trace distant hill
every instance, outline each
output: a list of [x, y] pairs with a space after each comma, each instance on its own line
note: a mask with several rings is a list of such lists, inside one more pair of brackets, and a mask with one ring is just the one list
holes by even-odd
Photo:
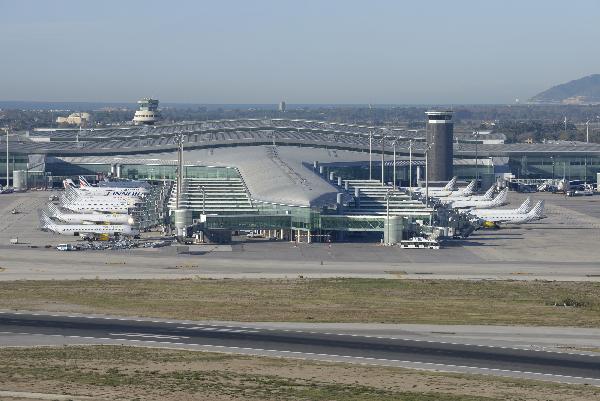
[[531, 98], [530, 102], [536, 103], [583, 104], [600, 104], [600, 74], [594, 74], [562, 84], [554, 86], [549, 89], [542, 92]]

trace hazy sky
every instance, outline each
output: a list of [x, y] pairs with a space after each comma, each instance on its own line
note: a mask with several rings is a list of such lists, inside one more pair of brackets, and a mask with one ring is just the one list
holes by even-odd
[[124, 1], [0, 0], [0, 100], [87, 101], [133, 101], [147, 95], [156, 96], [163, 102], [218, 103], [276, 103], [283, 98], [289, 103], [374, 103], [378, 104], [453, 103], [510, 103], [516, 98], [525, 99], [552, 85], [594, 73], [600, 73], [600, 0], [453, 0], [404, 1], [398, 0], [298, 0]]

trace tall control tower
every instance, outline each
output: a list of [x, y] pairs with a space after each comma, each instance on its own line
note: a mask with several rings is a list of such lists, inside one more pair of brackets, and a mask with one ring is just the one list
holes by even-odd
[[431, 181], [446, 181], [452, 178], [453, 174], [453, 130], [452, 111], [426, 111], [428, 119], [426, 129], [426, 135], [427, 145], [431, 147], [428, 154], [428, 162], [427, 166], [429, 179]]
[[133, 120], [135, 125], [152, 125], [158, 120], [159, 116], [158, 106], [159, 102], [157, 99], [147, 98], [143, 98], [137, 102], [139, 106], [139, 108], [135, 113]]

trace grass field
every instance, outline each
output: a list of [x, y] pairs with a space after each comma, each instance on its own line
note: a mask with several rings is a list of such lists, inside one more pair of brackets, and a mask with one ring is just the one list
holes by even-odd
[[65, 347], [13, 348], [0, 349], [0, 390], [81, 396], [91, 396], [97, 400], [202, 400], [227, 401], [231, 400], [392, 401], [441, 401], [542, 400], [585, 401], [600, 398], [600, 389], [586, 386], [575, 386], [473, 375], [446, 374], [415, 371], [405, 369], [240, 356], [223, 354], [115, 346], [70, 346]]
[[231, 280], [107, 280], [3, 282], [0, 286], [0, 308], [99, 313], [200, 320], [331, 322], [433, 323], [444, 324], [496, 324], [600, 327], [600, 282], [478, 281], [347, 279]]

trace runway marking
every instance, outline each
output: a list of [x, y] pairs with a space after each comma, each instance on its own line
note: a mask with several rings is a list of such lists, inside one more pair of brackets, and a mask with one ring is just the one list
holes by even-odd
[[223, 332], [238, 333], [257, 333], [260, 331], [254, 330], [249, 330], [242, 328], [235, 329], [237, 326], [221, 326], [211, 325], [211, 327], [207, 327], [197, 326], [191, 327], [177, 326], [178, 329], [190, 330], [207, 331]]
[[172, 339], [176, 340], [181, 339], [188, 339], [191, 337], [183, 336], [177, 336], [165, 335], [146, 333], [109, 333], [109, 335], [119, 336], [134, 337], [152, 338], [165, 339]]

